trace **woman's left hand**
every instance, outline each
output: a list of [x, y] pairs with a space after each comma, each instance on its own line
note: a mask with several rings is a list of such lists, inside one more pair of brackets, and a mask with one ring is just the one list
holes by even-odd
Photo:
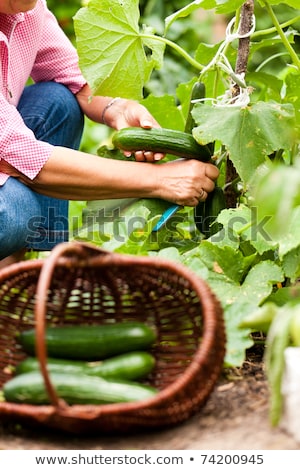
[[[87, 84], [75, 95], [84, 114], [92, 120], [96, 122], [101, 122], [117, 130], [128, 127], [141, 127], [146, 129], [161, 127], [158, 123], [146, 108], [137, 101], [128, 99], [107, 97], [97, 96], [93, 96], [90, 88]], [[142, 150], [135, 152], [135, 160], [143, 162], [152, 162], [161, 160], [165, 154], [145, 151]], [[124, 152], [124, 155], [128, 157], [131, 156], [131, 152]]]
[[[127, 127], [139, 127], [147, 129], [154, 128], [159, 128], [160, 126], [154, 118], [145, 107], [136, 101], [124, 99], [118, 99], [107, 112], [109, 118], [110, 126], [118, 130]], [[145, 162], [152, 162], [161, 160], [165, 155], [162, 153], [156, 153], [149, 151], [145, 151], [141, 150], [135, 152], [135, 157], [136, 161]], [[130, 157], [132, 152], [124, 152], [124, 156]]]

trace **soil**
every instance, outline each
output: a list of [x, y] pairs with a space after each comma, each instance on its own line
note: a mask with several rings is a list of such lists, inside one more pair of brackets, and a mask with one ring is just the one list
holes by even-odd
[[0, 423], [0, 449], [15, 450], [41, 449], [46, 450], [120, 450], [132, 449], [141, 450], [200, 450], [300, 450], [300, 444], [280, 426], [275, 428], [271, 427], [269, 419], [269, 391], [262, 357], [263, 353], [263, 345], [252, 347], [248, 352], [246, 360], [241, 368], [225, 370], [219, 380], [205, 405], [197, 414], [187, 421], [170, 429], [135, 435], [111, 436], [75, 437], [39, 428], [31, 428], [15, 423]]

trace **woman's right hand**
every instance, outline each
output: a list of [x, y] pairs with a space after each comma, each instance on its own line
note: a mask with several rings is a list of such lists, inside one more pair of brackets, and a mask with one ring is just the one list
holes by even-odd
[[213, 191], [215, 186], [215, 182], [219, 175], [219, 171], [217, 167], [210, 163], [205, 163], [191, 159], [182, 159], [157, 165], [157, 190], [161, 199], [168, 200], [179, 205], [188, 206], [195, 206], [201, 201], [205, 201], [209, 192]]

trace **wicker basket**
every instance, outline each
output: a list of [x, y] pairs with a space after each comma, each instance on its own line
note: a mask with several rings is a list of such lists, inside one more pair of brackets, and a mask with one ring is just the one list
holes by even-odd
[[[47, 258], [20, 262], [0, 270], [0, 389], [11, 376], [11, 368], [26, 357], [16, 338], [18, 332], [35, 327], [37, 335], [37, 354], [52, 405], [42, 406], [1, 402], [0, 407], [0, 419], [12, 419], [40, 425], [73, 433], [147, 430], [174, 425], [184, 421], [196, 413], [203, 406], [213, 389], [222, 370], [225, 351], [225, 338], [223, 314], [220, 304], [206, 283], [182, 265], [155, 257], [139, 257], [107, 252], [87, 243], [71, 242], [58, 245]], [[136, 320], [142, 321], [156, 329], [158, 337], [152, 351], [156, 359], [155, 369], [145, 382], [160, 390], [153, 398], [137, 402], [100, 405], [77, 405], [69, 406], [58, 398], [47, 372], [47, 359], [45, 341], [45, 327], [52, 325], [99, 324]]]

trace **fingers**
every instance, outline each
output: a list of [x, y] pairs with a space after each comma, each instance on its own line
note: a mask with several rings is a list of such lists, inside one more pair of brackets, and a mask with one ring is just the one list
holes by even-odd
[[208, 192], [202, 189], [201, 188], [198, 192], [194, 191], [194, 196], [190, 196], [189, 198], [185, 199], [185, 202], [181, 203], [181, 205], [192, 206], [190, 207], [195, 207], [201, 202], [205, 202], [208, 196]]
[[[135, 153], [135, 160], [141, 162], [152, 162], [159, 161], [164, 158], [165, 155], [163, 153], [140, 150]], [[144, 112], [139, 119], [139, 127], [147, 129], [156, 128], [160, 127], [158, 123], [148, 111], [144, 106], [140, 106], [139, 110]]]
[[158, 128], [160, 127], [156, 120], [147, 112], [144, 118], [144, 115], [140, 120], [140, 127], [144, 128], [145, 129]]
[[147, 129], [161, 127], [145, 106], [142, 105], [136, 101], [132, 100], [123, 100], [122, 104], [122, 108], [119, 117], [118, 115], [117, 128], [119, 129], [125, 127], [141, 127]]
[[201, 186], [202, 190], [206, 193], [206, 196], [202, 196], [201, 195], [200, 200], [205, 200], [207, 196], [207, 193], [211, 192], [214, 190], [215, 186], [215, 182], [219, 176], [219, 172], [218, 168], [214, 165], [209, 163], [205, 163], [204, 166], [204, 173], [201, 179]]
[[215, 180], [217, 179], [219, 175], [219, 171], [217, 167], [214, 165], [210, 163], [207, 163], [206, 165], [205, 172], [207, 177], [213, 180]]
[[140, 108], [139, 126], [146, 129], [156, 128], [160, 128], [161, 127], [159, 124], [155, 119], [149, 112], [146, 107], [145, 107], [141, 105]]
[[[158, 123], [154, 118], [149, 112], [146, 107], [132, 100], [123, 100], [122, 105], [121, 111], [117, 117], [115, 126], [117, 130], [118, 129], [129, 127], [140, 127], [145, 129], [158, 128], [161, 126]], [[142, 149], [135, 152], [134, 155], [136, 161], [141, 162], [154, 162], [159, 161], [164, 158], [165, 155], [163, 153], [147, 151]], [[124, 152], [125, 157], [129, 157], [133, 154], [130, 152]], [[115, 113], [117, 108], [115, 106]]]
[[[140, 151], [136, 151], [134, 155], [137, 162], [154, 162], [159, 161], [164, 158], [164, 154], [160, 153], [153, 153], [155, 152], [148, 151], [138, 150]], [[124, 155], [127, 157], [131, 157], [132, 153], [130, 152], [124, 152]]]
[[137, 151], [139, 152], [135, 152], [135, 159], [138, 161], [145, 161], [149, 162], [158, 161], [164, 158], [164, 154], [160, 153], [156, 153], [149, 151]]
[[203, 191], [207, 193], [213, 191], [215, 186], [215, 181], [211, 179], [208, 177], [204, 177], [201, 181], [201, 188]]

